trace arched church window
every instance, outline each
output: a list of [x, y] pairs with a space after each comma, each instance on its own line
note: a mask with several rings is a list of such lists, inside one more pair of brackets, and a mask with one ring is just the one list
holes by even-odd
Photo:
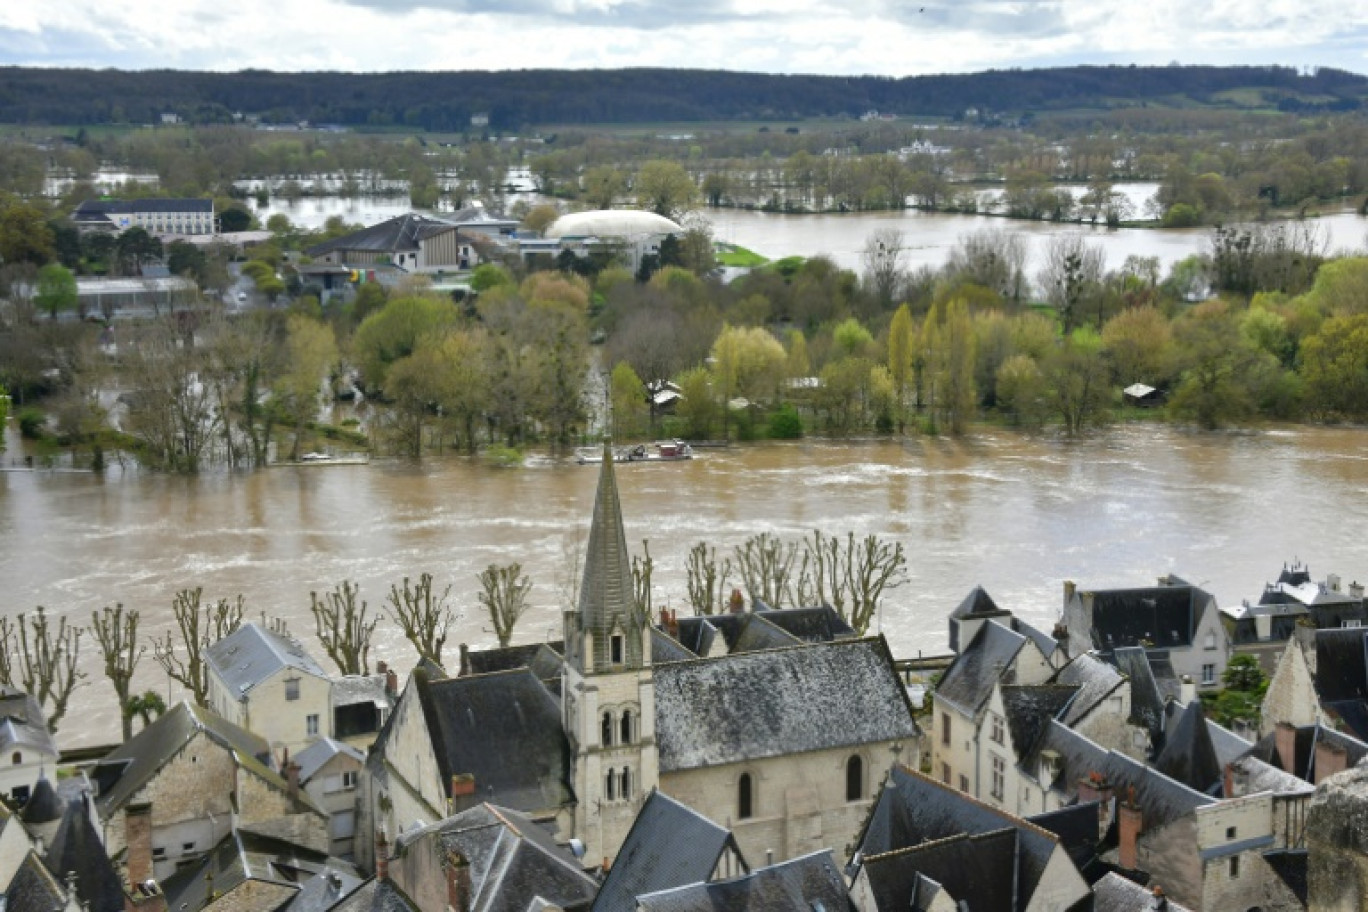
[[602, 716], [601, 735], [602, 746], [606, 747], [612, 745], [613, 739], [614, 728], [612, 715], [610, 711], [605, 711]]
[[623, 712], [620, 725], [620, 743], [629, 744], [634, 741], [633, 730], [634, 717], [632, 711], [629, 709]]
[[738, 783], [737, 806], [737, 819], [750, 819], [753, 815], [753, 803], [754, 799], [753, 781], [750, 773], [743, 773], [739, 778]]
[[863, 799], [864, 793], [863, 759], [858, 755], [852, 755], [848, 760], [846, 766], [846, 801], [858, 801]]

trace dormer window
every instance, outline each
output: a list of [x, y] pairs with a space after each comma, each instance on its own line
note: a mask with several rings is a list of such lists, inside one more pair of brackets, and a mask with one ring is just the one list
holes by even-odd
[[619, 633], [611, 634], [610, 641], [610, 660], [612, 664], [622, 664], [624, 661], [625, 647], [625, 639], [623, 635]]

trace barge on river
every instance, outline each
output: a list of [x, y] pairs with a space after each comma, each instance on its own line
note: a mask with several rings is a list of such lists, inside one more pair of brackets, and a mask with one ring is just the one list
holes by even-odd
[[[693, 448], [687, 443], [678, 439], [674, 440], [616, 448], [612, 450], [613, 461], [619, 463], [644, 462], [673, 462], [693, 459]], [[603, 450], [593, 448], [584, 448], [577, 451], [576, 460], [581, 465], [602, 463], [603, 458]]]

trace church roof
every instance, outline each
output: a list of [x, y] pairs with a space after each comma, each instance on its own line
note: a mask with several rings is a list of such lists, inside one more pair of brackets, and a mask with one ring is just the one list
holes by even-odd
[[656, 721], [660, 771], [666, 772], [740, 762], [795, 753], [910, 738], [919, 734], [908, 699], [882, 636], [731, 655], [723, 657], [665, 664], [655, 669]]
[[845, 910], [851, 906], [844, 879], [829, 849], [823, 850], [760, 869], [748, 875], [730, 880], [702, 883], [640, 896], [636, 908], [642, 912], [713, 912], [718, 909], [733, 912], [770, 912], [774, 910]]
[[[607, 638], [615, 629], [622, 633], [640, 629], [641, 620], [636, 610], [631, 564], [621, 516], [621, 507], [614, 471], [614, 462], [606, 453], [601, 465], [580, 590], [578, 612], [581, 632], [592, 634], [595, 654], [593, 664], [597, 668], [607, 663]], [[641, 661], [632, 651], [641, 649], [635, 637], [628, 637], [628, 657], [633, 663]]]

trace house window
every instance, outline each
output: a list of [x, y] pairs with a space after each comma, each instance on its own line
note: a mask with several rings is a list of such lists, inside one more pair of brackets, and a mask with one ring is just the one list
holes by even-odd
[[632, 794], [632, 779], [630, 769], [625, 766], [621, 772], [621, 796], [623, 800], [627, 800], [631, 798]]
[[319, 714], [310, 714], [306, 716], [306, 733], [310, 736], [316, 736], [319, 732]]
[[1229, 860], [1229, 877], [1232, 879], [1239, 877], [1240, 859], [1239, 855], [1232, 855]]
[[1232, 840], [1236, 838], [1237, 828], [1235, 827], [1228, 827], [1226, 830], [1226, 837], [1228, 840]]
[[357, 771], [344, 771], [341, 776], [342, 784], [342, 788], [348, 790], [355, 789], [357, 784]]
[[738, 819], [750, 819], [753, 815], [753, 781], [750, 773], [742, 773], [738, 780], [737, 811]]
[[21, 752], [17, 751], [12, 754], [12, 765], [21, 765], [23, 761]]
[[154, 847], [152, 851], [152, 855], [154, 859], [164, 859], [165, 857], [166, 851], [164, 847]]
[[942, 713], [941, 718], [941, 737], [942, 744], [948, 746], [951, 742], [951, 719], [948, 713]]
[[1202, 685], [1214, 685], [1216, 681], [1215, 664], [1208, 664], [1202, 665]]
[[861, 801], [864, 796], [863, 771], [863, 761], [859, 755], [852, 755], [848, 760], [846, 766], [846, 801]]
[[610, 660], [612, 664], [622, 664], [624, 660], [624, 637], [620, 634], [613, 634], [610, 639]]
[[990, 736], [992, 741], [1000, 745], [1004, 743], [1004, 728], [1003, 719], [996, 715], [991, 715], [991, 731]]
[[1003, 799], [1004, 794], [1005, 772], [1005, 763], [1003, 759], [994, 755], [991, 759], [991, 793], [993, 798], [999, 801]]
[[611, 712], [605, 711], [602, 716], [601, 733], [601, 746], [605, 747], [613, 745], [613, 733], [614, 729], [612, 716]]
[[287, 701], [297, 701], [300, 697], [300, 681], [297, 677], [285, 680], [285, 697]]
[[1205, 635], [1204, 642], [1204, 650], [1214, 650], [1216, 647], [1216, 636], [1214, 632], [1209, 632]]
[[959, 777], [959, 790], [967, 794], [969, 791], [969, 781], [966, 775], [961, 774]]
[[182, 846], [182, 852], [185, 853], [193, 852], [195, 848], [195, 842], [185, 842]]
[[948, 763], [941, 763], [941, 775], [942, 783], [948, 787], [951, 783], [951, 769]]
[[620, 725], [620, 743], [629, 744], [633, 742], [633, 734], [632, 730], [633, 722], [633, 715], [630, 709], [624, 711]]
[[11, 796], [14, 802], [20, 806], [24, 805], [30, 797], [30, 786], [17, 786], [11, 790]]

